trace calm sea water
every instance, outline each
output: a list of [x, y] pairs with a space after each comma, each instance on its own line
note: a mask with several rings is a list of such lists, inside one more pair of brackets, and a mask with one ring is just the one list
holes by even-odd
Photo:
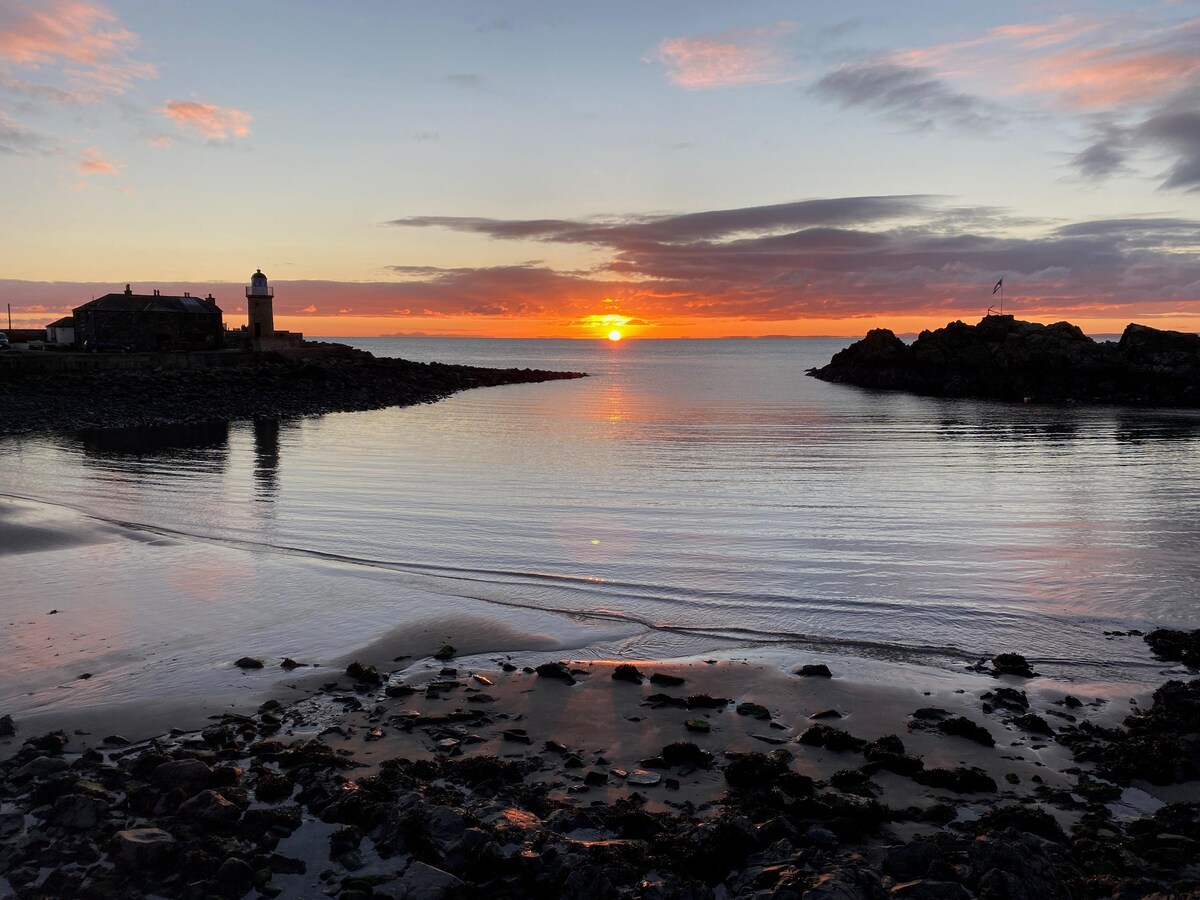
[[[502, 619], [525, 609], [560, 611], [575, 621], [606, 619], [626, 636], [616, 651], [632, 655], [782, 643], [914, 659], [955, 667], [1002, 649], [1024, 652], [1063, 678], [1140, 680], [1154, 668], [1139, 641], [1105, 639], [1105, 629], [1200, 626], [1200, 413], [1030, 406], [917, 398], [825, 384], [803, 375], [848, 342], [822, 339], [586, 342], [545, 340], [364, 339], [350, 342], [381, 355], [488, 365], [584, 370], [589, 379], [471, 391], [432, 405], [280, 422], [0, 440], [1, 492], [85, 511], [105, 521], [135, 524], [178, 547], [222, 547], [227, 561], [158, 573], [154, 609], [113, 637], [113, 659], [151, 638], [165, 655], [187, 651], [173, 633], [203, 633], [207, 600], [245, 591], [238, 601], [318, 649], [341, 598], [335, 581], [305, 581], [305, 571], [368, 576], [374, 590], [353, 600], [354, 614], [394, 625], [414, 615], [413, 590], [442, 604], [484, 601]], [[29, 562], [6, 585], [11, 596], [49, 588], [68, 596], [86, 582], [86, 574], [43, 572], [34, 582]], [[97, 583], [118, 583], [121, 555], [93, 555]], [[303, 566], [277, 577], [269, 567], [285, 557]], [[119, 590], [137, 593], [154, 579], [144, 575]], [[190, 599], [176, 607], [163, 584]], [[33, 640], [6, 652], [33, 653]]]

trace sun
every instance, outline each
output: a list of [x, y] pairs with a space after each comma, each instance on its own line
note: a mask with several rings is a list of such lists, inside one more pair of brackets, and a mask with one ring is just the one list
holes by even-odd
[[616, 329], [614, 329], [609, 332], [607, 336], [609, 340], [614, 342], [622, 340], [622, 335], [620, 331]]

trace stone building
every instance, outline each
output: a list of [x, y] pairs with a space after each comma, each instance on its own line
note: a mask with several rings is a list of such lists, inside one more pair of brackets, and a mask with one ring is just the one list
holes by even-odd
[[134, 351], [179, 350], [213, 350], [223, 347], [222, 312], [211, 294], [205, 298], [192, 297], [187, 292], [182, 296], [163, 296], [157, 289], [151, 295], [134, 294], [128, 284], [123, 294], [111, 293], [95, 299], [73, 310], [76, 342], [85, 349], [124, 349]]

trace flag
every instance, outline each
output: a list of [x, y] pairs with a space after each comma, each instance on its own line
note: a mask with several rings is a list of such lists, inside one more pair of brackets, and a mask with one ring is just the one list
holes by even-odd
[[1003, 278], [1001, 277], [996, 284], [993, 289], [993, 295], [997, 293], [1001, 289], [1003, 281]]

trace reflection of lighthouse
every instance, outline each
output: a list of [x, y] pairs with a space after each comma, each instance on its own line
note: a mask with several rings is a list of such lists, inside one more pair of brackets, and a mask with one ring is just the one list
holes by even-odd
[[251, 278], [250, 286], [246, 290], [249, 329], [252, 349], [258, 350], [269, 349], [274, 340], [275, 333], [273, 317], [273, 288], [269, 287], [267, 277], [259, 269]]

